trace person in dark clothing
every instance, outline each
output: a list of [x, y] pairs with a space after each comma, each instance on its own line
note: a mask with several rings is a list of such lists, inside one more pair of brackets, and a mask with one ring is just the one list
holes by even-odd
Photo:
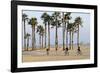
[[69, 53], [68, 48], [65, 48], [65, 55], [69, 55]]
[[47, 55], [49, 55], [49, 49], [47, 47], [46, 52], [47, 50]]
[[57, 48], [55, 50], [56, 52], [56, 56], [57, 54]]
[[78, 47], [77, 51], [77, 55], [81, 55], [82, 53], [80, 49], [80, 47]]

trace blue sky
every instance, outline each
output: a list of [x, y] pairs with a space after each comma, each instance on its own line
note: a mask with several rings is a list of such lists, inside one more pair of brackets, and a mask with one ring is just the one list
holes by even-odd
[[[72, 20], [71, 18], [70, 22], [73, 22], [76, 17], [80, 16], [82, 18], [83, 24], [82, 22], [83, 27], [80, 27], [80, 42], [87, 43], [91, 42], [90, 41], [90, 14], [88, 13], [77, 13], [79, 12], [75, 13], [77, 12], [72, 12], [71, 14]], [[43, 25], [44, 27], [43, 20], [41, 20], [41, 15], [46, 11], [24, 11], [22, 12], [28, 15], [28, 18], [36, 17], [38, 22], [38, 25]], [[55, 28], [49, 28], [51, 29], [50, 34], [50, 40], [51, 38], [50, 44], [54, 45], [55, 43]], [[62, 44], [62, 38], [63, 40], [62, 35], [62, 28], [60, 28], [62, 27], [58, 28], [58, 40], [59, 44]], [[32, 31], [31, 24], [30, 26], [27, 22], [26, 25], [26, 32], [32, 34], [32, 32], [31, 29]], [[39, 36], [37, 32], [36, 34], [36, 40], [37, 40], [36, 44], [38, 47], [39, 41]], [[77, 37], [76, 33], [75, 35], [74, 33], [74, 43], [76, 43]], [[46, 12], [50, 15], [52, 15], [53, 12]], [[30, 36], [30, 43], [31, 43], [31, 39], [32, 39]], [[31, 46], [31, 44], [29, 45]], [[47, 38], [48, 40], [48, 37]]]

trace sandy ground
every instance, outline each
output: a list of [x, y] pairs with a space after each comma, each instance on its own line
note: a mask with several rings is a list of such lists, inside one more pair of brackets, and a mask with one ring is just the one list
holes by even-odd
[[75, 45], [73, 50], [69, 50], [69, 55], [65, 55], [65, 53], [60, 46], [58, 49], [59, 49], [56, 53], [55, 48], [50, 48], [51, 50], [50, 49], [49, 54], [48, 56], [45, 49], [30, 51], [23, 51], [22, 55], [23, 53], [22, 57], [23, 55], [22, 60], [24, 62], [33, 62], [46, 61], [51, 61], [64, 60], [74, 60], [85, 59], [89, 59], [90, 57], [90, 50], [89, 46], [88, 46], [84, 45], [86, 46], [81, 46], [81, 48], [82, 54], [80, 55], [77, 54], [77, 48]]

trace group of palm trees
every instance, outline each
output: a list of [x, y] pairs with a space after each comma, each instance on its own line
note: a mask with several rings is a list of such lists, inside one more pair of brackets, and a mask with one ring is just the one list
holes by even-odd
[[[55, 28], [55, 49], [57, 52], [58, 48], [58, 36], [59, 38], [58, 33], [58, 28], [62, 27], [60, 28], [64, 29], [62, 30], [63, 34], [62, 32], [63, 36], [63, 43], [62, 41], [63, 45], [63, 50], [65, 50], [65, 48], [69, 49], [73, 49], [73, 39], [75, 32], [77, 35], [77, 46], [79, 50], [80, 47], [79, 42], [79, 38], [80, 24], [82, 27], [82, 18], [79, 16], [75, 18], [74, 22], [69, 21], [72, 19], [71, 14], [71, 12], [53, 12], [52, 15], [51, 15], [46, 12], [44, 12], [41, 16], [42, 22], [43, 20], [44, 28], [42, 25], [38, 25], [38, 23], [37, 18], [33, 17], [30, 19], [28, 17], [24, 12], [22, 15], [22, 17], [24, 29], [24, 49], [28, 51], [29, 44], [29, 40], [30, 34], [28, 33], [26, 33], [25, 23], [28, 22], [29, 26], [30, 24], [32, 29], [32, 35], [31, 33], [32, 37], [32, 49], [33, 51], [36, 47], [35, 44], [36, 46], [36, 41], [37, 41], [35, 37], [37, 36], [34, 34], [38, 33], [39, 35], [39, 39], [40, 49], [44, 48], [50, 50], [50, 31], [54, 26]], [[27, 45], [26, 42], [26, 38], [27, 40]], [[47, 41], [45, 40], [48, 40], [48, 42], [47, 44]], [[66, 43], [65, 45], [65, 41], [66, 39]], [[48, 35], [48, 39], [47, 39], [47, 37]], [[67, 36], [69, 35], [70, 37]], [[69, 45], [68, 43], [69, 40]], [[46, 39], [44, 40], [42, 39]], [[43, 43], [44, 41], [44, 45]], [[48, 31], [48, 34], [47, 33]], [[46, 46], [47, 45], [49, 46]]]

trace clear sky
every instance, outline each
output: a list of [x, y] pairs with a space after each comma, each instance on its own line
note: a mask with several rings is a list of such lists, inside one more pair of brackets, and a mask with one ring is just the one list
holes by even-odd
[[[80, 27], [80, 42], [85, 43], [89, 43], [90, 41], [90, 14], [88, 13], [78, 13], [72, 12], [71, 15], [72, 19], [69, 21], [72, 22], [74, 21], [76, 17], [80, 16], [82, 18], [83, 24], [82, 22], [83, 27]], [[41, 20], [41, 15], [45, 12], [43, 11], [24, 11], [22, 12], [28, 15], [28, 18], [36, 17], [38, 22], [37, 26], [38, 25], [43, 25], [44, 27], [43, 20]], [[55, 44], [55, 28], [50, 28], [50, 37], [51, 41], [50, 39], [50, 44], [53, 45]], [[62, 33], [62, 27], [61, 27], [59, 28], [58, 29], [58, 40], [59, 44], [62, 44], [63, 39], [62, 41], [63, 38], [61, 37], [63, 36]], [[32, 34], [32, 30], [31, 25], [30, 26], [27, 22], [26, 25], [26, 32]], [[39, 36], [37, 32], [36, 34], [36, 45], [40, 44], [39, 43]], [[77, 37], [76, 33], [75, 35], [74, 33], [74, 43], [76, 43]], [[50, 15], [52, 15], [53, 12], [46, 12]], [[31, 42], [32, 36], [31, 38], [30, 36], [30, 44]], [[48, 35], [47, 38], [48, 40]], [[30, 45], [31, 47], [31, 44]]]

